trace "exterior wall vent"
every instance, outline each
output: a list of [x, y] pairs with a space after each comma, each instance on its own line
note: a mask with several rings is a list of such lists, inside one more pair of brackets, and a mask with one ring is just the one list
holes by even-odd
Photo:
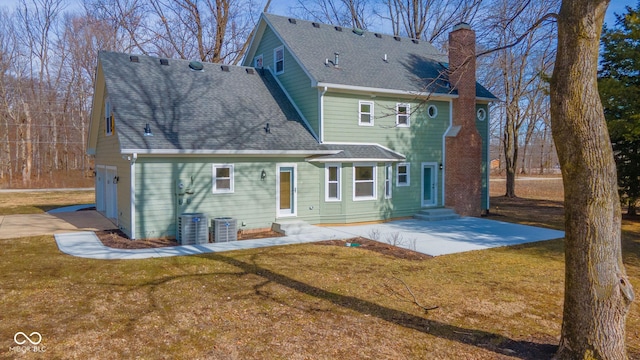
[[178, 219], [178, 228], [176, 232], [176, 236], [177, 240], [180, 245], [201, 244], [208, 243], [208, 223], [206, 215], [203, 213], [182, 213]]
[[294, 24], [298, 23], [296, 21], [296, 19], [290, 18], [288, 19], [289, 23], [296, 25]]
[[339, 32], [343, 32], [341, 31], [343, 30], [341, 26], [335, 26], [334, 29]]
[[225, 72], [229, 72], [230, 70], [229, 66], [225, 65], [222, 65], [221, 68], [222, 71]]
[[160, 64], [163, 65], [168, 66], [169, 64], [169, 63], [168, 59], [160, 59]]
[[320, 28], [320, 24], [315, 22], [313, 22], [312, 25], [314, 28]]
[[130, 58], [130, 62], [139, 63], [139, 57], [134, 55], [131, 55]]
[[220, 217], [212, 219], [211, 224], [211, 237], [215, 243], [223, 242], [237, 241], [237, 220], [229, 217]]

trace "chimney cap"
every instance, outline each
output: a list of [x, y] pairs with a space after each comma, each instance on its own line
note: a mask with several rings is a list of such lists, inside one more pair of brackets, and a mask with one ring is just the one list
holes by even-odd
[[459, 29], [464, 29], [471, 30], [471, 26], [467, 23], [465, 22], [461, 22], [455, 25], [454, 26], [452, 31], [461, 30]]

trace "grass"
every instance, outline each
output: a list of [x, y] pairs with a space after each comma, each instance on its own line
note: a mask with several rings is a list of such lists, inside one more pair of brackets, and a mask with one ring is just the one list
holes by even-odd
[[95, 196], [93, 191], [28, 191], [26, 192], [3, 192], [0, 197], [0, 215], [25, 214], [32, 214], [43, 213], [55, 208], [71, 205], [95, 203]]
[[[98, 358], [327, 359], [349, 359], [531, 359], [550, 358], [558, 341], [561, 323], [564, 263], [562, 241], [558, 240], [443, 256], [421, 261], [400, 259], [357, 248], [322, 246], [310, 244], [161, 259], [100, 261], [76, 258], [61, 254], [50, 236], [0, 240], [0, 357], [15, 358], [13, 335], [19, 331], [27, 333], [37, 331], [42, 334], [45, 353], [24, 355], [33, 358]], [[623, 233], [627, 271], [637, 292], [640, 287], [640, 223], [625, 222]], [[539, 208], [514, 208], [509, 203], [494, 211], [499, 220], [517, 221], [538, 217], [549, 212], [542, 201]], [[631, 358], [640, 358], [640, 311], [634, 303], [627, 322], [627, 343]], [[421, 304], [439, 308], [426, 313], [414, 304], [411, 295], [398, 279], [406, 283]]]

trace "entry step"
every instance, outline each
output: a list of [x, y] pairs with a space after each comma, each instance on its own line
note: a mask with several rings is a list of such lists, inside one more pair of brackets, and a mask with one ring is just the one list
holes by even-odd
[[415, 214], [414, 218], [426, 221], [434, 221], [449, 220], [456, 219], [460, 217], [453, 209], [447, 208], [426, 208]]
[[300, 220], [286, 220], [282, 221], [277, 221], [272, 224], [272, 230], [281, 233], [285, 235], [295, 235], [300, 234], [306, 232], [313, 231], [314, 227], [308, 223], [304, 221]]

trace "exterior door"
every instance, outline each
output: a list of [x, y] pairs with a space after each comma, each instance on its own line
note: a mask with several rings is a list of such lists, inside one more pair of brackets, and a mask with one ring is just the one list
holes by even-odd
[[279, 164], [277, 167], [277, 189], [276, 193], [277, 199], [277, 213], [279, 217], [292, 216], [296, 216], [297, 210], [296, 208], [297, 204], [297, 177], [295, 164]]
[[98, 165], [96, 168], [95, 191], [96, 201], [96, 210], [104, 213], [106, 209], [105, 207], [105, 203], [104, 199], [105, 195], [105, 185], [104, 181], [106, 176], [105, 173], [106, 171], [104, 166]]
[[117, 223], [117, 182], [118, 184], [117, 168], [108, 166], [106, 167], [105, 186], [105, 194], [106, 216], [108, 218], [116, 223]]
[[437, 163], [422, 163], [422, 184], [421, 193], [422, 205], [423, 207], [434, 206], [437, 204]]

